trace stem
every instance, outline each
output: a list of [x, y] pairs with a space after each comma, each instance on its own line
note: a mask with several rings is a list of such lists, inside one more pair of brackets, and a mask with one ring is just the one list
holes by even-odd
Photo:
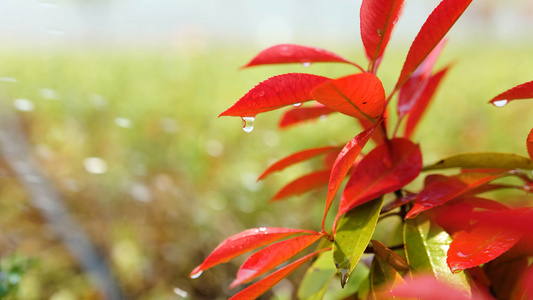
[[365, 73], [366, 71], [359, 65], [353, 62], [350, 62], [351, 64], [357, 68], [362, 72]]
[[[391, 247], [387, 247], [391, 250], [399, 250], [404, 248], [404, 244], [399, 244], [401, 245], [396, 245]], [[375, 253], [374, 247], [368, 246], [367, 246], [364, 252], [365, 253]]]

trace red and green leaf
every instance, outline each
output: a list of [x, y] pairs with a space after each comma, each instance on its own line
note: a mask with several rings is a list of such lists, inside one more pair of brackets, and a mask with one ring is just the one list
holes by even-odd
[[344, 190], [339, 209], [339, 214], [342, 214], [363, 203], [378, 197], [384, 194], [392, 192], [405, 186], [417, 177], [421, 170], [422, 166], [422, 158], [419, 146], [406, 139], [400, 138], [396, 138], [380, 145], [366, 155], [357, 166], [351, 176]]
[[248, 287], [230, 298], [234, 300], [241, 300], [255, 299], [263, 294], [283, 279], [292, 273], [296, 269], [309, 260], [315, 256], [321, 251], [317, 251], [306, 256], [280, 269], [261, 280]]
[[396, 87], [397, 88], [401, 87], [412, 74], [444, 37], [473, 0], [443, 0], [430, 15], [418, 33], [410, 48], [400, 74]]
[[430, 77], [424, 89], [420, 95], [416, 100], [413, 106], [410, 110], [408, 115], [405, 127], [405, 137], [409, 139], [412, 135], [421, 118], [424, 114], [432, 99], [438, 87], [445, 75], [449, 68], [448, 66]]
[[199, 276], [203, 271], [221, 263], [224, 263], [240, 255], [266, 245], [290, 236], [298, 234], [319, 234], [315, 232], [307, 230], [283, 228], [271, 227], [262, 227], [260, 228], [249, 229], [228, 238], [219, 244], [205, 260], [191, 272], [190, 276], [195, 278]]
[[447, 253], [447, 263], [451, 271], [455, 272], [480, 265], [492, 260], [499, 256], [508, 250], [519, 241], [523, 234], [519, 232], [484, 224], [477, 223], [469, 230], [462, 231], [456, 234]]
[[385, 106], [385, 92], [381, 81], [374, 75], [370, 73], [360, 73], [358, 74], [350, 75], [340, 78], [326, 81], [315, 87], [311, 92], [311, 96], [317, 101], [333, 110], [358, 118], [377, 119], [382, 116]]
[[527, 99], [533, 98], [533, 81], [531, 81], [526, 83], [516, 86], [504, 92], [493, 98], [490, 102], [491, 103], [498, 107], [506, 106], [505, 105], [512, 100]]
[[254, 117], [258, 114], [280, 108], [286, 106], [305, 102], [313, 99], [310, 93], [314, 88], [322, 83], [329, 81], [331, 79], [321, 76], [302, 73], [289, 73], [272, 77], [260, 83], [252, 89], [235, 103], [232, 107], [220, 114], [220, 116], [229, 116]]
[[361, 35], [365, 50], [371, 66], [369, 71], [375, 73], [380, 60], [388, 43], [395, 24], [401, 12], [404, 0], [363, 0], [360, 11], [360, 23]]
[[299, 195], [306, 192], [317, 189], [327, 185], [331, 170], [322, 170], [305, 175], [294, 180], [282, 188], [270, 201], [278, 201], [287, 197]]
[[340, 151], [340, 147], [322, 147], [320, 148], [316, 148], [304, 150], [290, 155], [276, 162], [269, 167], [259, 176], [258, 180], [262, 179], [274, 172], [282, 170], [292, 165], [312, 158], [320, 155], [332, 152], [336, 152]]
[[231, 283], [230, 288], [232, 288], [240, 284], [248, 282], [269, 271], [294, 256], [315, 242], [323, 236], [319, 235], [304, 235], [292, 238], [270, 245], [255, 253], [247, 259], [239, 269], [237, 273], [237, 278]]
[[314, 120], [323, 116], [326, 116], [332, 113], [337, 112], [333, 110], [320, 104], [320, 106], [306, 107], [301, 107], [293, 108], [285, 112], [282, 116], [279, 123], [279, 128], [285, 128], [289, 126], [302, 123], [306, 121]]
[[349, 170], [353, 165], [356, 159], [374, 131], [379, 124], [379, 123], [365, 130], [350, 140], [340, 152], [332, 168], [330, 178], [329, 176], [328, 191], [326, 201], [326, 205], [322, 223], [322, 227], [324, 225], [327, 214], [335, 196], [341, 184]]
[[262, 51], [247, 64], [243, 67], [248, 67], [260, 65], [277, 64], [295, 63], [308, 64], [318, 62], [331, 62], [346, 63], [356, 65], [353, 63], [336, 54], [320, 48], [289, 44], [280, 44], [268, 48]]

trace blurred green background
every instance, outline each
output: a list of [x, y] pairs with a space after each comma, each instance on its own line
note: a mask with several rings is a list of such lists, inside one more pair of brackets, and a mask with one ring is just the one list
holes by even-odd
[[[342, 145], [361, 130], [349, 117], [333, 115], [324, 120], [283, 130], [276, 129], [281, 110], [258, 115], [252, 133], [243, 132], [240, 118], [218, 118], [218, 114], [230, 106], [257, 83], [273, 75], [288, 72], [309, 72], [332, 77], [347, 75], [357, 70], [340, 64], [316, 64], [308, 68], [297, 65], [258, 67], [247, 70], [237, 70], [262, 49], [253, 43], [193, 40], [178, 47], [21, 47], [14, 42], [0, 50], [0, 99], [18, 112], [33, 150], [33, 154], [62, 196], [72, 215], [82, 226], [107, 259], [127, 297], [134, 299], [225, 299], [234, 292], [227, 289], [242, 259], [208, 270], [198, 279], [189, 279], [188, 275], [221, 240], [245, 229], [263, 226], [319, 229], [325, 191], [313, 192], [281, 202], [267, 203], [277, 190], [289, 181], [315, 168], [321, 161], [314, 160], [288, 169], [261, 182], [256, 182], [258, 175], [273, 161], [299, 150], [326, 145]], [[437, 66], [453, 65], [414, 138], [422, 147], [425, 164], [458, 152], [483, 151], [504, 151], [526, 155], [525, 138], [533, 125], [531, 101], [516, 101], [503, 108], [496, 108], [486, 102], [508, 88], [533, 79], [533, 44], [526, 38], [511, 41], [486, 38], [461, 39], [456, 43], [451, 37]], [[27, 194], [4, 162], [0, 161], [0, 259], [13, 259], [11, 255], [31, 261], [21, 278], [21, 284], [13, 299], [101, 299], [99, 292], [28, 200]], [[392, 42], [378, 73], [388, 91], [393, 87], [412, 37]], [[345, 44], [338, 42], [315, 44], [364, 65], [363, 49], [356, 38]], [[302, 272], [284, 281], [265, 297], [291, 298]], [[469, 36], [464, 26], [459, 34]]]

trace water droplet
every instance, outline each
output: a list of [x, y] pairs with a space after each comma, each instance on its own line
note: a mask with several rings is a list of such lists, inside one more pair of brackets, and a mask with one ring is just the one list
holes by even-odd
[[89, 157], [84, 160], [83, 165], [87, 172], [95, 174], [103, 174], [107, 172], [108, 168], [107, 164], [103, 159], [96, 157]]
[[266, 231], [266, 227], [261, 227], [260, 226], [259, 231], [265, 232]]
[[457, 256], [460, 257], [465, 258], [463, 257], [468, 257], [468, 255], [461, 252], [457, 252]]
[[190, 278], [195, 279], [199, 277], [200, 277], [203, 272], [204, 271], [200, 271], [190, 276]]
[[243, 125], [243, 130], [248, 133], [250, 132], [254, 129], [254, 125], [253, 123], [255, 119], [254, 117], [242, 117]]
[[293, 104], [294, 107], [298, 107], [302, 106], [302, 103], [297, 103]]
[[341, 287], [344, 288], [344, 287], [347, 282], [349, 278], [349, 270], [345, 268], [341, 268], [343, 269], [338, 269], [339, 272], [341, 276]]
[[258, 97], [261, 97], [265, 95], [265, 91], [259, 91], [257, 94]]
[[494, 106], [498, 107], [502, 107], [506, 105], [508, 102], [508, 100], [504, 99], [503, 100], [499, 100], [495, 101], [492, 102]]
[[15, 99], [14, 101], [14, 105], [17, 110], [22, 111], [30, 111], [34, 110], [34, 106], [33, 102], [27, 99]]
[[311, 62], [303, 62], [302, 65], [304, 67], [310, 67], [311, 66]]

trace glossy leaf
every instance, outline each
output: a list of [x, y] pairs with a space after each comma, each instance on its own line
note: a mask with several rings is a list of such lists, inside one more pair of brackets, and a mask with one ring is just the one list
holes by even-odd
[[264, 178], [273, 172], [280, 171], [292, 165], [312, 158], [319, 155], [324, 154], [335, 151], [337, 152], [340, 151], [340, 147], [323, 147], [319, 148], [315, 148], [303, 150], [290, 155], [276, 162], [269, 167], [259, 176], [258, 181]]
[[363, 0], [360, 11], [360, 23], [361, 35], [367, 56], [371, 63], [370, 71], [374, 73], [388, 43], [395, 24], [400, 14], [404, 0]]
[[519, 241], [523, 234], [519, 232], [484, 224], [475, 224], [471, 230], [466, 231], [462, 231], [455, 235], [447, 254], [447, 263], [450, 269], [454, 273], [461, 270], [477, 266], [492, 260], [508, 250]]
[[295, 234], [319, 234], [312, 231], [296, 229], [269, 227], [262, 227], [260, 228], [249, 229], [232, 236], [220, 243], [204, 261], [202, 264], [197, 267], [191, 272], [190, 277], [196, 278], [205, 270], [218, 264], [226, 262], [242, 254]]
[[270, 201], [277, 201], [281, 200], [290, 196], [296, 196], [312, 190], [322, 188], [320, 187], [326, 186], [329, 180], [330, 170], [322, 170], [305, 175], [294, 180], [282, 188]]
[[530, 158], [533, 159], [533, 129], [530, 130], [532, 131], [530, 131], [526, 141], [527, 153], [528, 153]]
[[409, 269], [409, 266], [405, 260], [397, 253], [393, 251], [387, 247], [382, 243], [376, 240], [371, 240], [374, 249], [374, 253], [381, 258], [384, 263], [386, 263], [398, 271], [405, 271]]
[[320, 255], [307, 270], [298, 289], [298, 298], [308, 300], [322, 300], [330, 284], [336, 273], [336, 270], [331, 252], [325, 252], [320, 254]]
[[340, 78], [327, 81], [315, 87], [311, 92], [312, 97], [317, 101], [333, 110], [358, 118], [377, 119], [382, 115], [385, 107], [385, 92], [381, 82], [375, 75], [368, 73], [360, 73], [358, 74], [350, 75]]
[[319, 253], [318, 251], [310, 254], [280, 269], [261, 280], [251, 285], [230, 298], [234, 300], [244, 300], [255, 299], [263, 294], [272, 287], [286, 277], [296, 269], [309, 260], [315, 256]]
[[415, 298], [427, 300], [441, 300], [445, 299], [464, 300], [482, 300], [483, 298], [474, 296], [472, 297], [463, 291], [438, 280], [432, 276], [422, 276], [414, 278], [412, 281], [407, 281], [406, 283], [396, 286], [388, 295], [402, 299], [407, 298]]
[[324, 225], [327, 214], [337, 192], [341, 184], [349, 170], [353, 165], [356, 159], [374, 131], [379, 124], [377, 124], [365, 130], [350, 140], [340, 152], [332, 168], [330, 178], [329, 176], [328, 191], [326, 201], [326, 205], [323, 218], [322, 225]]
[[423, 167], [423, 171], [452, 168], [475, 169], [533, 169], [533, 161], [526, 157], [510, 153], [486, 152], [480, 152], [476, 153], [466, 153], [454, 155], [443, 159], [431, 165]]
[[405, 127], [405, 137], [410, 138], [419, 122], [433, 98], [438, 87], [445, 75], [449, 68], [445, 68], [437, 73], [430, 77], [427, 84], [422, 92], [410, 110], [409, 114], [407, 115], [407, 119]]
[[330, 114], [336, 112], [336, 111], [322, 105], [319, 106], [309, 107], [301, 107], [293, 108], [285, 112], [282, 116], [278, 125], [280, 129], [281, 128], [285, 128], [294, 125], [302, 123], [306, 121], [314, 120]]
[[260, 65], [273, 64], [295, 63], [308, 64], [316, 62], [336, 62], [354, 64], [338, 55], [323, 49], [299, 45], [289, 44], [280, 44], [268, 48], [262, 51], [247, 64], [243, 67], [248, 67]]
[[411, 272], [411, 276], [424, 275], [430, 275], [441, 282], [450, 286], [468, 295], [471, 294], [470, 286], [464, 273], [453, 274], [449, 269], [446, 263], [447, 249], [452, 241], [450, 236], [438, 226], [425, 218], [419, 217], [418, 218], [405, 220], [403, 232], [406, 256]]
[[237, 278], [231, 283], [230, 288], [232, 288], [240, 284], [245, 283], [267, 272], [294, 256], [315, 242], [323, 236], [320, 235], [302, 235], [279, 242], [266, 247], [250, 256], [239, 269], [237, 274]]
[[476, 188], [508, 174], [509, 173], [462, 173], [454, 176], [434, 175], [429, 175], [426, 179], [426, 183], [424, 189], [419, 193], [411, 210], [407, 213], [406, 218], [411, 218], [416, 217], [419, 213], [443, 204]]
[[411, 75], [439, 43], [470, 4], [473, 0], [443, 0], [430, 15], [418, 33], [410, 48], [400, 74], [396, 88], [400, 88]]
[[525, 99], [533, 98], [533, 81], [532, 81], [519, 85], [504, 92], [493, 98], [490, 102], [491, 103], [498, 107], [502, 107], [512, 100]]
[[340, 218], [336, 223], [336, 228], [334, 236], [333, 256], [336, 267], [341, 276], [341, 284], [343, 287], [354, 269], [369, 243], [374, 232], [383, 202], [383, 197], [368, 202], [349, 212]]
[[406, 139], [400, 138], [395, 138], [386, 143], [380, 145], [366, 155], [357, 166], [351, 176], [344, 190], [339, 209], [339, 214], [344, 213], [357, 206], [365, 202], [403, 187], [409, 183], [418, 176], [422, 167], [422, 158], [419, 146]]
[[406, 81], [404, 85], [400, 88], [398, 100], [398, 118], [403, 119], [411, 110], [420, 97], [425, 90], [431, 76], [432, 70], [445, 43], [445, 39], [439, 43]]
[[527, 207], [525, 208], [518, 208], [505, 210], [491, 211], [476, 211], [472, 213], [470, 217], [473, 219], [481, 222], [488, 225], [499, 226], [500, 228], [504, 228], [508, 230], [518, 231], [527, 234], [533, 234], [533, 207]]
[[274, 110], [289, 105], [306, 102], [313, 99], [310, 94], [311, 90], [320, 84], [329, 80], [328, 78], [316, 75], [300, 73], [289, 73], [272, 77], [260, 83], [252, 89], [235, 103], [232, 107], [231, 107], [219, 115], [221, 116], [255, 117], [258, 113]]

